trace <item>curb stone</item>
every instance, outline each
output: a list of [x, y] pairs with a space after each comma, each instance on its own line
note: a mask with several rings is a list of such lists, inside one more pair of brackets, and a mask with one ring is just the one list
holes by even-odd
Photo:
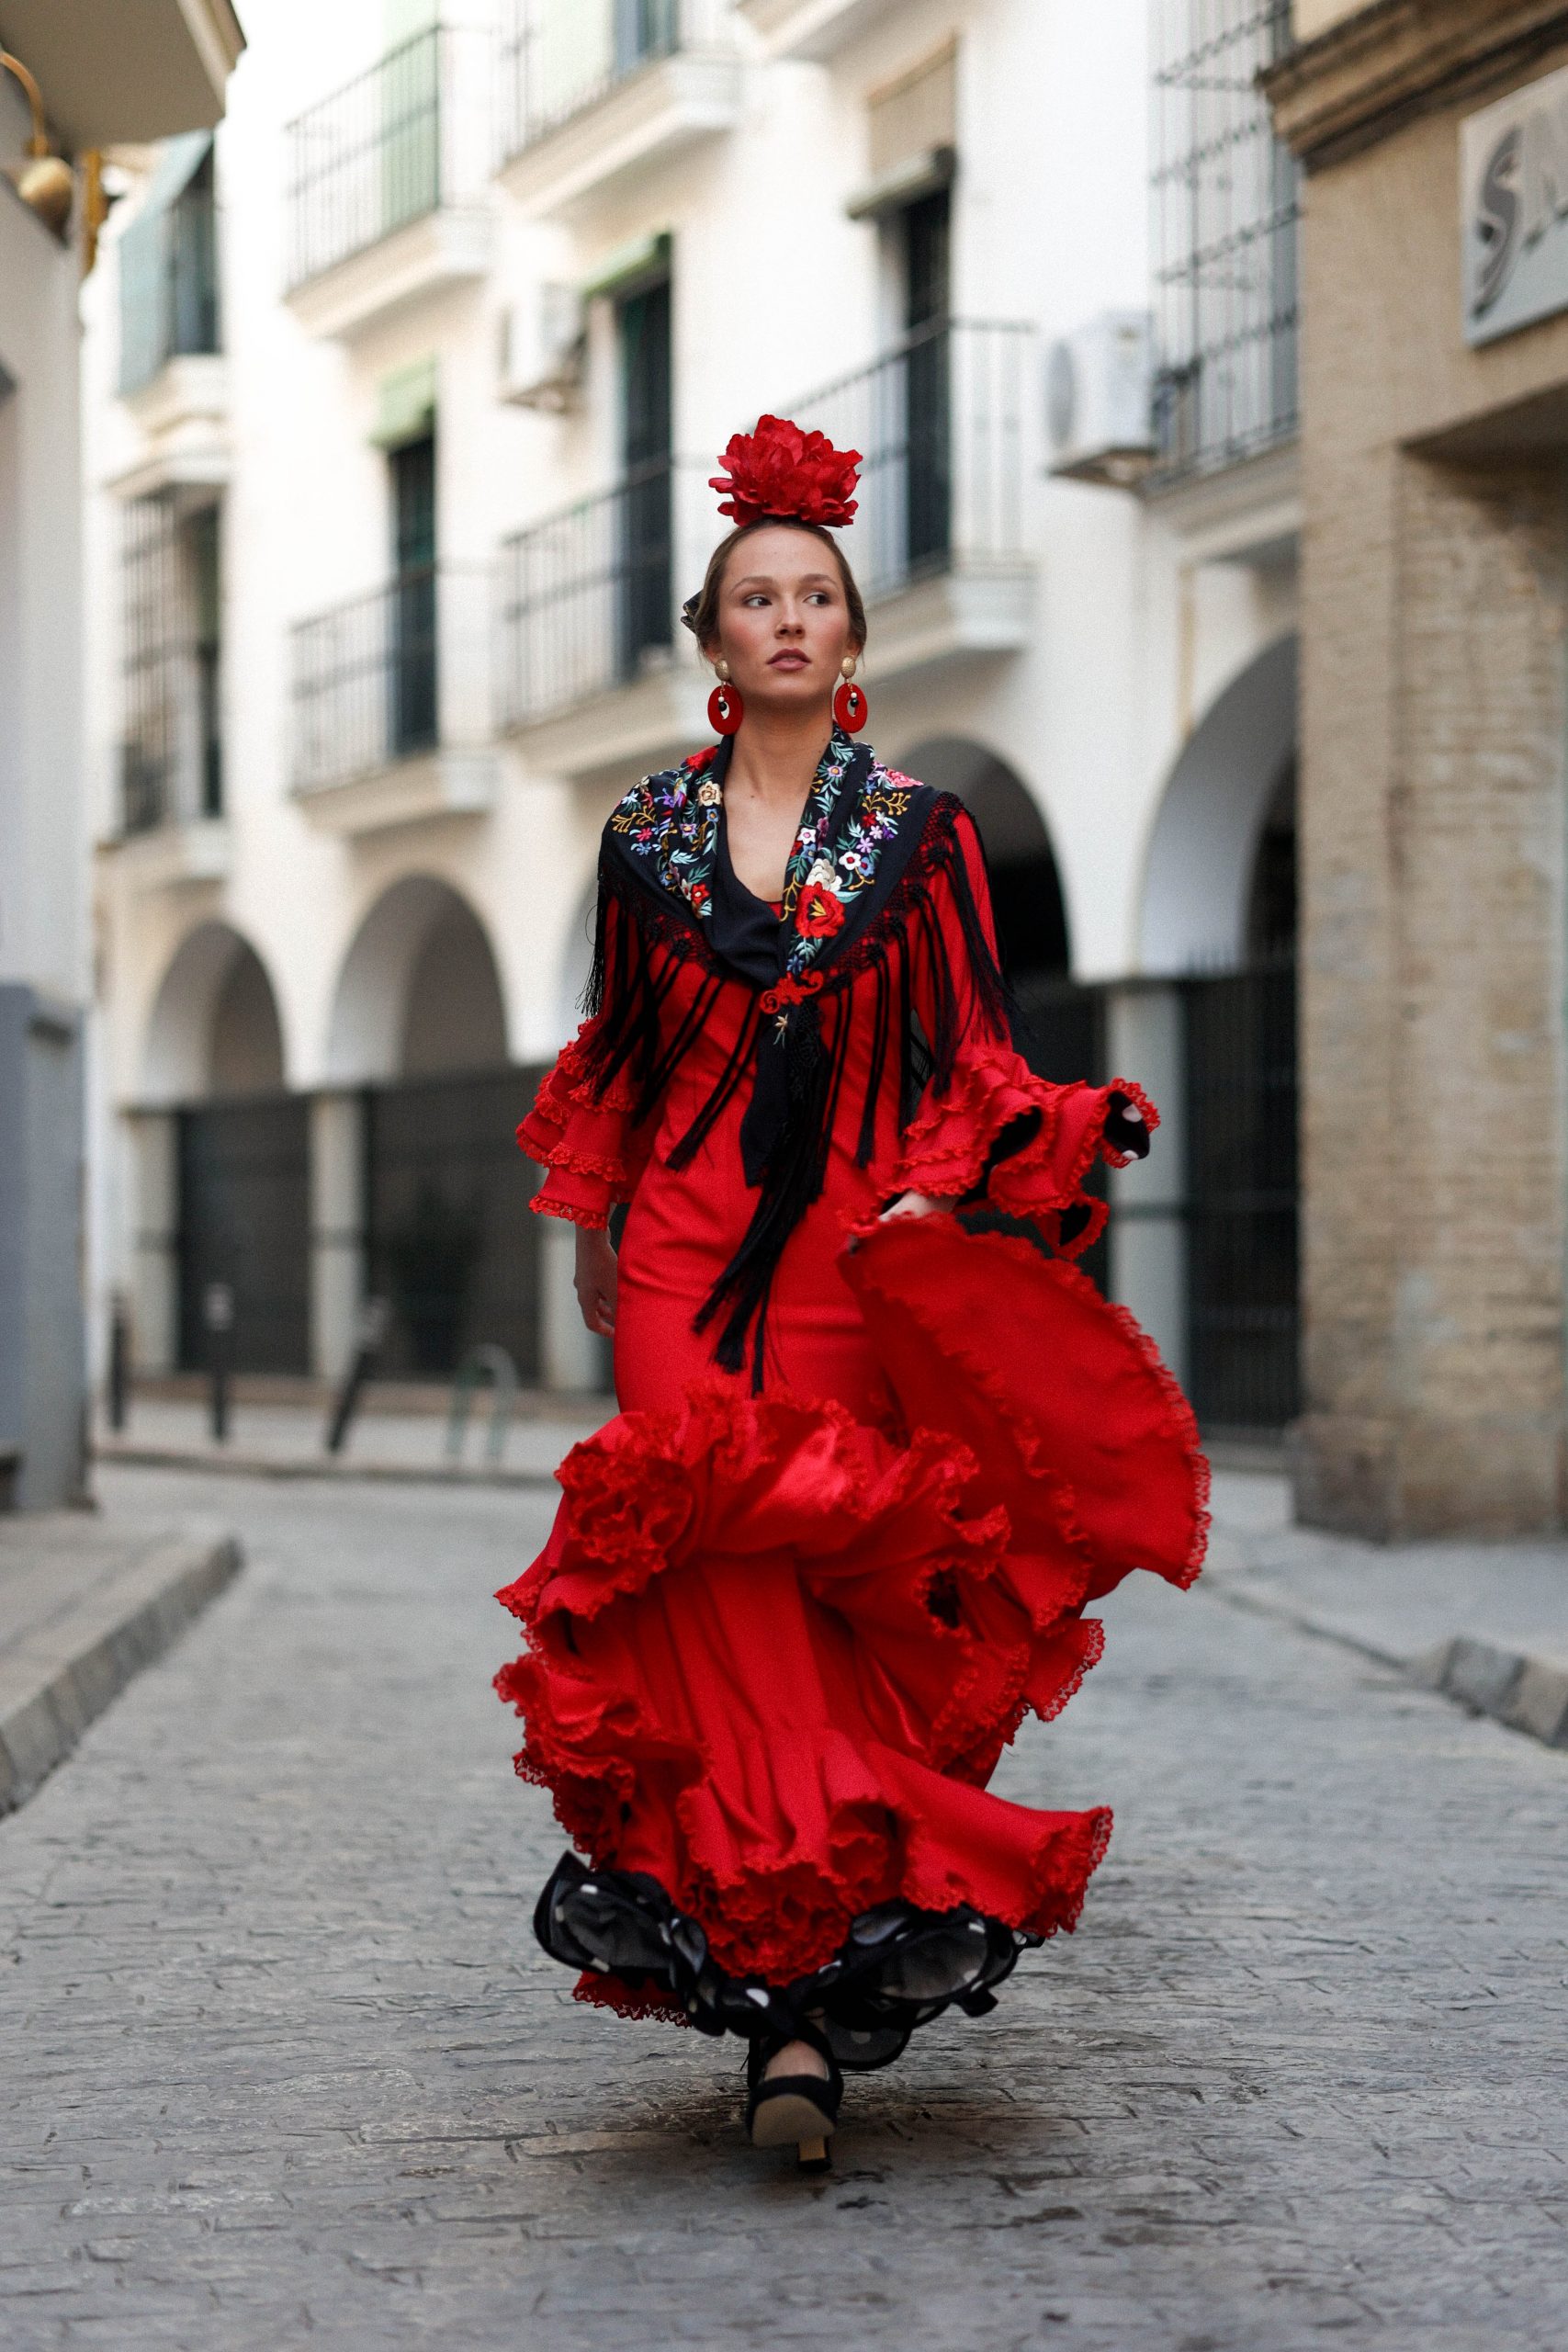
[[1568, 1657], [1510, 1650], [1474, 1636], [1456, 1636], [1413, 1661], [1408, 1670], [1414, 1679], [1554, 1748], [1568, 1748]]
[[1329, 1641], [1422, 1687], [1557, 1749], [1568, 1749], [1568, 1656], [1511, 1649], [1474, 1636], [1454, 1635], [1417, 1657], [1401, 1656], [1369, 1639], [1348, 1623], [1306, 1606], [1275, 1588], [1251, 1583], [1233, 1570], [1205, 1580], [1210, 1596], [1247, 1612], [1274, 1618], [1312, 1637]]
[[230, 1453], [134, 1443], [94, 1446], [92, 1458], [99, 1464], [279, 1480], [368, 1481], [397, 1484], [440, 1485], [547, 1490], [557, 1486], [554, 1471], [446, 1463], [408, 1464], [322, 1457]]
[[243, 1556], [233, 1539], [171, 1542], [137, 1559], [124, 1573], [97, 1585], [33, 1637], [0, 1657], [0, 1816], [19, 1807], [73, 1748], [87, 1727], [139, 1672], [167, 1651], [199, 1613], [238, 1575]]

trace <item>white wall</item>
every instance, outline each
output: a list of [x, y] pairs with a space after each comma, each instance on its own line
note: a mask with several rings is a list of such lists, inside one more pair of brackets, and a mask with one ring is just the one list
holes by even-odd
[[[703, 480], [733, 429], [873, 356], [886, 336], [876, 232], [845, 217], [843, 198], [867, 176], [866, 94], [956, 30], [962, 46], [953, 283], [959, 317], [1025, 320], [1035, 327], [1022, 525], [1038, 566], [1035, 629], [1025, 651], [878, 682], [874, 612], [867, 671], [872, 739], [886, 757], [934, 737], [969, 739], [1006, 763], [1036, 798], [1057, 857], [1078, 975], [1110, 978], [1139, 970], [1145, 948], [1145, 882], [1165, 783], [1214, 698], [1289, 625], [1292, 581], [1206, 552], [1188, 516], [1043, 473], [1043, 368], [1051, 339], [1098, 311], [1147, 301], [1146, 59], [1142, 0], [915, 0], [882, 14], [829, 63], [766, 62], [747, 24], [732, 19], [747, 67], [742, 126], [642, 175], [566, 226], [535, 224], [492, 183], [496, 264], [482, 281], [403, 308], [348, 345], [313, 337], [284, 300], [286, 122], [376, 60], [387, 30], [381, 0], [274, 0], [255, 15], [217, 141], [233, 462], [226, 510], [228, 876], [150, 887], [113, 859], [100, 872], [100, 926], [108, 979], [101, 1069], [106, 1097], [122, 1107], [153, 1099], [153, 1010], [182, 946], [202, 925], [220, 922], [255, 947], [276, 991], [289, 1084], [310, 1089], [393, 1067], [406, 1009], [382, 1006], [383, 1046], [345, 1045], [344, 978], [379, 907], [412, 882], [452, 890], [477, 914], [492, 947], [513, 1057], [536, 1059], [556, 1050], [582, 967], [581, 909], [615, 779], [589, 786], [531, 769], [509, 745], [494, 809], [342, 841], [313, 828], [288, 793], [288, 628], [293, 621], [380, 582], [389, 566], [385, 459], [368, 442], [381, 378], [432, 353], [439, 369], [440, 531], [444, 559], [481, 564], [508, 532], [613, 480], [615, 396], [608, 306], [594, 307], [588, 400], [568, 417], [530, 414], [495, 398], [498, 322], [540, 279], [581, 280], [627, 239], [669, 230], [674, 249], [675, 423], [691, 587], [722, 525]], [[137, 451], [137, 436], [114, 396], [114, 230], [89, 297], [90, 548], [96, 655], [88, 705], [105, 829], [118, 717], [113, 477]], [[386, 968], [400, 987], [418, 966], [412, 930]]]

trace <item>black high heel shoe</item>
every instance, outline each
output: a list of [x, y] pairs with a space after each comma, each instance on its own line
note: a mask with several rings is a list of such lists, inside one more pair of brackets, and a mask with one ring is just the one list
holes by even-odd
[[[807, 2022], [787, 2036], [755, 2036], [749, 2044], [745, 2121], [751, 2145], [764, 2149], [796, 2143], [800, 2168], [808, 2171], [827, 2171], [831, 2164], [827, 2144], [836, 2128], [843, 2088], [843, 2077], [824, 2033]], [[828, 2070], [826, 2075], [789, 2074], [766, 2076], [765, 2070], [772, 2058], [792, 2040], [804, 2042], [822, 2057]]]

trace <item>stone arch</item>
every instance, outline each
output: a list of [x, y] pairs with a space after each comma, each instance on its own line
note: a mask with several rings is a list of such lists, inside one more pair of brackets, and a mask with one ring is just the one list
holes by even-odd
[[1141, 902], [1139, 961], [1152, 974], [1236, 966], [1252, 944], [1260, 847], [1269, 847], [1271, 829], [1282, 847], [1292, 819], [1297, 741], [1298, 640], [1291, 634], [1256, 656], [1215, 699], [1188, 741], [1170, 773], [1149, 835]]
[[1003, 959], [1016, 977], [1066, 974], [1070, 967], [1070, 944], [1064, 892], [1049, 832], [1037, 801], [1011, 767], [987, 746], [963, 737], [932, 737], [915, 745], [898, 763], [911, 775], [962, 799], [973, 816], [986, 847]]
[[221, 921], [203, 922], [183, 941], [170, 961], [155, 996], [142, 1046], [140, 1095], [148, 1106], [276, 1092], [285, 1086], [286, 1056], [276, 993], [261, 957], [239, 932]]
[[430, 1075], [442, 1071], [494, 1067], [508, 1060], [506, 1012], [498, 963], [483, 923], [468, 900], [447, 883], [429, 876], [413, 874], [392, 884], [373, 905], [353, 938], [338, 978], [330, 1019], [326, 1057], [326, 1077], [338, 1083]]

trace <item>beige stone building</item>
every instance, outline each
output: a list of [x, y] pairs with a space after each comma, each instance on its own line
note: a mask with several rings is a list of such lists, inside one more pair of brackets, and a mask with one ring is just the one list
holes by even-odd
[[1277, 129], [1303, 164], [1302, 975], [1304, 1415], [1298, 1428], [1298, 1499], [1309, 1521], [1392, 1536], [1439, 1530], [1529, 1530], [1561, 1524], [1564, 1510], [1564, 775], [1568, 523], [1568, 9], [1534, 0], [1298, 0], [1295, 45], [1267, 76]]

